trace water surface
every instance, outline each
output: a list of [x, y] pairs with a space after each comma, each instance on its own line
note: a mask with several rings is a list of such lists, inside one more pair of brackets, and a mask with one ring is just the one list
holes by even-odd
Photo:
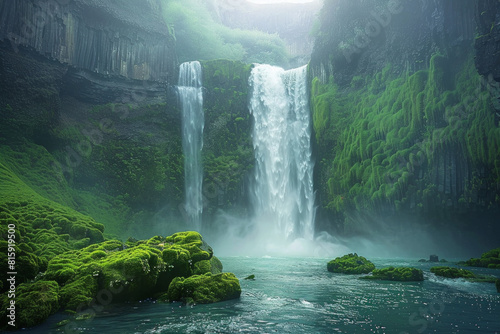
[[[426, 281], [411, 283], [366, 281], [353, 276], [326, 272], [327, 259], [309, 258], [270, 258], [227, 257], [221, 259], [227, 271], [234, 272], [241, 280], [242, 294], [241, 299], [206, 305], [185, 306], [180, 303], [169, 304], [146, 301], [110, 307], [89, 320], [76, 322], [77, 332], [90, 333], [318, 333], [500, 333], [500, 296], [492, 283], [472, 283], [464, 281], [438, 278], [429, 272], [430, 264], [409, 260], [371, 259], [378, 268], [390, 265], [415, 266], [424, 270]], [[54, 328], [55, 324], [63, 319], [64, 315], [55, 315], [46, 324], [26, 332], [33, 333], [64, 333], [64, 327]], [[477, 273], [499, 275], [499, 271], [483, 269], [472, 269]], [[255, 280], [243, 280], [250, 274], [255, 275]]]

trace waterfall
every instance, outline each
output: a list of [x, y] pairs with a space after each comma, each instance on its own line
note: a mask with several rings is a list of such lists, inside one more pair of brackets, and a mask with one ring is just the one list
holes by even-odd
[[203, 106], [201, 64], [197, 61], [182, 63], [180, 66], [178, 86], [177, 87], [182, 109], [182, 140], [184, 156], [185, 190], [185, 211], [190, 228], [201, 231], [201, 217], [203, 209], [202, 186], [202, 179], [203, 175], [201, 153], [203, 142], [204, 119]]
[[314, 232], [314, 218], [313, 163], [311, 159], [311, 125], [307, 87], [307, 71], [306, 66], [286, 71], [280, 68], [268, 65], [257, 65], [252, 71], [249, 81], [251, 92], [249, 108], [254, 118], [253, 141], [256, 163], [251, 196], [259, 228], [289, 240], [300, 238], [312, 240]]

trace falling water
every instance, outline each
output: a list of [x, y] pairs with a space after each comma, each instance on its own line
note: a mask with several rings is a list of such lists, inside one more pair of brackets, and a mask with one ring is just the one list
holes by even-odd
[[313, 164], [311, 158], [310, 134], [311, 130], [306, 79], [306, 66], [288, 71], [268, 65], [257, 65], [252, 71], [249, 81], [251, 92], [249, 109], [254, 118], [253, 142], [256, 162], [252, 196], [257, 223], [261, 229], [284, 238], [289, 241], [298, 238], [313, 239], [314, 220]]
[[185, 212], [191, 228], [200, 231], [201, 229], [201, 215], [203, 210], [202, 189], [202, 169], [201, 152], [203, 144], [204, 115], [203, 110], [202, 83], [201, 66], [198, 61], [181, 63], [179, 74], [178, 91], [182, 107], [183, 137], [183, 143], [185, 179]]

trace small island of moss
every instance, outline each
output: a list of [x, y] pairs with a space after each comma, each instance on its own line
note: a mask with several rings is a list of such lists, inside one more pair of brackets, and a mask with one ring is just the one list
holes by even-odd
[[369, 273], [375, 269], [374, 264], [365, 258], [354, 253], [355, 254], [349, 254], [339, 257], [327, 263], [327, 270], [331, 272], [337, 273], [352, 274], [365, 274]]
[[371, 275], [367, 276], [359, 277], [362, 279], [380, 280], [397, 281], [423, 281], [424, 279], [422, 270], [416, 268], [408, 267], [400, 267], [396, 268], [391, 266], [386, 268], [378, 269], [374, 269]]

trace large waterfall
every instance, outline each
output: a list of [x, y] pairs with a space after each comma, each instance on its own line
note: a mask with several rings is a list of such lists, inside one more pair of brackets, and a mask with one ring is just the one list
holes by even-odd
[[313, 240], [314, 220], [313, 163], [311, 159], [311, 124], [307, 90], [307, 66], [287, 71], [270, 65], [257, 65], [252, 71], [249, 81], [251, 92], [249, 107], [254, 119], [253, 141], [256, 163], [252, 191], [252, 198], [258, 227], [289, 241], [298, 238]]
[[179, 72], [178, 91], [182, 108], [183, 145], [185, 178], [185, 204], [184, 209], [191, 228], [200, 231], [201, 229], [201, 217], [203, 210], [202, 185], [202, 180], [203, 174], [201, 152], [203, 144], [204, 115], [203, 110], [202, 82], [201, 64], [197, 61], [181, 63]]

